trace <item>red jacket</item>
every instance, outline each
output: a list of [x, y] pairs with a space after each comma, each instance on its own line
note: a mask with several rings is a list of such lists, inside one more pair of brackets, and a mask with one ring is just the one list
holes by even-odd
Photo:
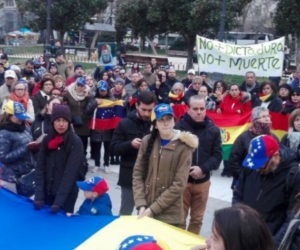
[[75, 82], [76, 82], [76, 79], [78, 79], [74, 76], [76, 75], [68, 77], [65, 83], [65, 85], [66, 87], [70, 85]]
[[242, 112], [251, 111], [251, 103], [249, 99], [242, 101], [244, 95], [242, 92], [239, 94], [239, 98], [235, 99], [232, 98], [230, 94], [225, 95], [218, 108], [220, 108], [223, 114], [224, 113], [235, 113], [233, 114], [239, 113], [236, 111], [240, 110], [242, 114]]

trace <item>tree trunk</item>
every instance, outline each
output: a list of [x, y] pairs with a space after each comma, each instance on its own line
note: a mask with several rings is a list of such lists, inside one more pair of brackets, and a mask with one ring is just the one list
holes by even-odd
[[152, 41], [150, 41], [150, 39], [146, 36], [145, 38], [148, 43], [151, 47], [152, 51], [154, 55], [157, 55], [157, 52], [154, 46], [153, 45]]
[[65, 32], [64, 31], [60, 31], [59, 33], [60, 37], [58, 38], [60, 38], [60, 42], [61, 48], [60, 47], [62, 54], [63, 52], [64, 57], [65, 56], [64, 43], [64, 36]]
[[188, 48], [188, 56], [186, 66], [186, 71], [193, 68], [193, 56], [194, 48], [196, 40], [196, 35], [189, 35], [186, 37], [186, 41]]
[[93, 49], [95, 48], [96, 41], [99, 35], [99, 31], [96, 31], [94, 35], [91, 43], [90, 48]]
[[295, 58], [296, 68], [297, 72], [300, 72], [300, 63], [299, 65], [300, 61], [300, 33], [296, 35], [296, 49]]

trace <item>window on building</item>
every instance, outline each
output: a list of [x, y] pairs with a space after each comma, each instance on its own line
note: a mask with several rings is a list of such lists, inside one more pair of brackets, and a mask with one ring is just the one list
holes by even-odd
[[9, 7], [13, 7], [14, 5], [14, 1], [12, 0], [6, 0], [6, 6]]

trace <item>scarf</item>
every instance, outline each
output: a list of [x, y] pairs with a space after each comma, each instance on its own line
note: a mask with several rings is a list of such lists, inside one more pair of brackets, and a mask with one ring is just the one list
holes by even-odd
[[294, 129], [293, 128], [289, 128], [288, 132], [288, 136], [287, 137], [289, 141], [289, 147], [295, 152], [299, 151], [298, 150], [298, 149], [300, 142], [300, 132], [294, 131]]
[[170, 99], [174, 101], [180, 101], [184, 96], [184, 92], [180, 93], [179, 95], [175, 95], [172, 91], [170, 91], [168, 96], [169, 96]]
[[259, 99], [263, 102], [269, 102], [270, 101], [276, 96], [275, 93], [272, 93], [268, 95], [263, 95], [261, 92], [259, 95]]
[[10, 96], [10, 99], [13, 101], [21, 103], [25, 110], [26, 111], [27, 111], [27, 107], [29, 96], [28, 98], [28, 93], [25, 93], [23, 97], [19, 97], [15, 95], [16, 94], [12, 92]]
[[54, 150], [58, 148], [63, 142], [64, 140], [62, 135], [55, 134], [55, 135], [50, 141], [49, 139], [48, 145], [48, 149], [50, 149]]
[[1, 124], [0, 126], [0, 130], [7, 130], [13, 132], [24, 132], [26, 128], [25, 123], [19, 124], [11, 122], [8, 123], [4, 124]]
[[67, 89], [68, 91], [75, 101], [81, 101], [85, 99], [86, 97], [84, 92], [80, 93], [76, 92], [75, 88], [76, 84], [77, 83], [72, 83]]
[[256, 135], [269, 134], [271, 134], [271, 127], [272, 123], [262, 123], [255, 120], [253, 121], [252, 122], [252, 123], [249, 128], [249, 131]]
[[113, 95], [117, 96], [121, 96], [122, 95], [122, 91], [124, 90], [118, 91], [114, 88], [112, 89]]

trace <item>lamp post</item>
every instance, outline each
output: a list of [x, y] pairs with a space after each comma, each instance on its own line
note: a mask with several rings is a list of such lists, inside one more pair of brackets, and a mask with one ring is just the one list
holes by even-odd
[[219, 41], [222, 42], [223, 42], [224, 38], [225, 21], [226, 19], [226, 8], [227, 0], [222, 0], [222, 6], [221, 19], [220, 24], [219, 37]]
[[53, 56], [51, 52], [50, 36], [51, 30], [51, 0], [46, 0], [46, 10], [47, 14], [46, 21], [46, 43], [44, 47], [44, 58], [47, 64], [49, 63], [49, 59]]

